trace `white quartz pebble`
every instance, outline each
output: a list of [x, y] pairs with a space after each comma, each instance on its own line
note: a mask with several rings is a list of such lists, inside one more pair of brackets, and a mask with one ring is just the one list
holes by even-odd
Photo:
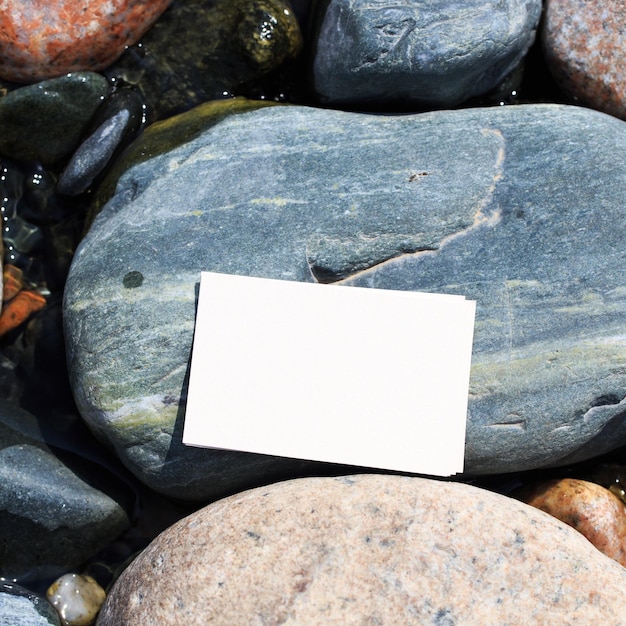
[[47, 598], [59, 614], [63, 624], [67, 626], [88, 626], [93, 623], [106, 597], [105, 592], [95, 579], [90, 576], [71, 573], [63, 575], [52, 584], [47, 591]]

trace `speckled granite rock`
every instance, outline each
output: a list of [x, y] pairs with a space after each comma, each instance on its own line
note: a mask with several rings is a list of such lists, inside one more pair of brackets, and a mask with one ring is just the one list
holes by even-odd
[[[100, 214], [76, 254], [66, 287], [64, 314], [70, 374], [79, 409], [96, 434], [111, 445], [139, 478], [158, 490], [180, 497], [213, 498], [273, 479], [264, 473], [287, 461], [276, 459], [258, 467], [247, 454], [186, 448], [181, 443], [189, 359], [200, 270], [304, 281], [340, 282], [362, 286], [461, 294], [478, 301], [470, 390], [466, 446], [467, 473], [508, 472], [587, 458], [626, 442], [626, 302], [626, 253], [624, 220], [626, 125], [617, 119], [589, 110], [555, 104], [439, 112], [408, 116], [371, 116], [309, 108], [276, 106], [227, 117], [202, 134], [198, 111], [149, 129], [133, 152], [142, 162], [121, 177], [115, 195]], [[194, 127], [196, 138], [162, 156], [147, 160], [156, 150], [160, 133], [169, 142], [185, 119]]]
[[107, 600], [96, 624], [243, 624], [454, 624], [475, 625], [524, 623], [585, 624], [624, 624], [626, 570], [600, 553], [581, 535], [553, 518], [520, 502], [463, 484], [443, 483], [416, 478], [366, 475], [340, 478], [316, 478], [291, 481], [239, 494], [210, 505], [164, 531], [121, 575]]
[[78, 144], [91, 118], [102, 103], [109, 90], [109, 86], [104, 76], [91, 72], [78, 72], [14, 90], [0, 99], [0, 154], [25, 161], [40, 161], [47, 165], [52, 164], [70, 153]]
[[540, 0], [508, 0], [504, 2], [456, 0], [404, 0], [400, 2], [384, 2], [368, 0], [327, 0], [319, 10], [319, 22], [315, 37], [315, 50], [312, 67], [314, 89], [323, 102], [357, 106], [365, 103], [372, 106], [389, 103], [402, 106], [440, 107], [453, 106], [495, 88], [519, 63], [534, 40], [542, 5]]
[[0, 0], [0, 77], [7, 80], [22, 82], [34, 82], [81, 70], [99, 70], [109, 65], [123, 52], [126, 46], [137, 41], [167, 7], [171, 0], [63, 0], [27, 2], [20, 0]]
[[583, 480], [568, 478], [538, 484], [522, 497], [525, 502], [550, 514], [579, 531], [595, 546], [605, 554], [626, 567], [626, 506], [618, 497], [600, 485]]
[[[9, 578], [22, 576], [39, 568], [53, 567], [68, 568], [77, 567], [87, 558], [111, 542], [129, 526], [129, 519], [123, 507], [111, 497], [88, 484], [81, 475], [62, 462], [43, 441], [37, 421], [31, 414], [0, 401], [0, 575]], [[97, 465], [94, 470], [103, 471]]]
[[598, 0], [594, 3], [583, 0], [547, 0], [542, 38], [545, 55], [555, 79], [566, 92], [583, 103], [626, 120], [626, 66], [624, 62], [626, 27], [626, 6], [622, 0]]

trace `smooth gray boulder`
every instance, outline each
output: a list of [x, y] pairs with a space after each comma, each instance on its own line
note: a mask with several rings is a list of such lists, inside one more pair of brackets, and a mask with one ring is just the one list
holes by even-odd
[[324, 103], [377, 106], [383, 103], [404, 107], [417, 105], [425, 108], [453, 106], [494, 89], [521, 61], [534, 41], [542, 7], [541, 0], [403, 0], [392, 2], [385, 0], [327, 0], [318, 11], [318, 21], [314, 36], [314, 50], [311, 63], [314, 90]]
[[626, 443], [626, 315], [625, 174], [626, 124], [614, 118], [590, 110], [554, 104], [437, 112], [409, 116], [367, 115], [300, 107], [273, 107], [227, 117], [185, 144], [161, 156], [145, 160], [158, 144], [159, 133], [177, 133], [172, 121], [151, 129], [134, 152], [144, 159], [121, 176], [116, 193], [98, 217], [76, 253], [65, 291], [65, 324], [71, 382], [80, 411], [96, 434], [115, 448], [121, 459], [140, 479], [163, 493], [189, 498], [213, 498], [299, 471], [291, 461], [232, 452], [186, 448], [181, 442], [189, 359], [193, 334], [197, 289], [201, 270], [301, 281], [339, 282], [383, 288], [461, 294], [478, 301], [466, 441], [466, 473], [512, 472], [587, 458]]

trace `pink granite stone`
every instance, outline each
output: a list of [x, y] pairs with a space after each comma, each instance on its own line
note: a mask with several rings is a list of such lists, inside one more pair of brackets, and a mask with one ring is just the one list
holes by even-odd
[[504, 625], [509, 624], [626, 624], [626, 569], [600, 552], [579, 533], [549, 515], [521, 502], [464, 484], [398, 476], [361, 475], [348, 477], [298, 479], [247, 491], [209, 505], [168, 528], [126, 569], [111, 591], [97, 622], [98, 626], [148, 624], [222, 625], [283, 624], [305, 625], [420, 624]]
[[100, 70], [111, 64], [124, 50], [126, 46], [135, 43], [148, 29], [173, 0], [0, 0], [0, 78], [18, 82], [35, 82], [63, 75], [69, 72], [83, 70]]
[[554, 78], [564, 91], [584, 104], [626, 120], [626, 2], [620, 0], [546, 0], [542, 38], [546, 59]]

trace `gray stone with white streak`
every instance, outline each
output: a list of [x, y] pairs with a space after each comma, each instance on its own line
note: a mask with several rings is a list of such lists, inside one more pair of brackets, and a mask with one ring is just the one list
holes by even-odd
[[329, 0], [321, 14], [315, 37], [315, 52], [312, 63], [314, 89], [323, 102], [348, 105], [391, 103], [405, 107], [410, 103], [426, 108], [452, 106], [493, 89], [519, 64], [533, 42], [542, 7], [540, 0], [364, 0]]
[[71, 380], [81, 413], [100, 437], [111, 444], [128, 467], [153, 488], [181, 497], [213, 498], [301, 470], [288, 461], [241, 453], [184, 448], [180, 438], [200, 270], [302, 281], [341, 282], [348, 285], [461, 294], [478, 301], [466, 441], [466, 472], [497, 473], [528, 469], [589, 457], [626, 443], [626, 251], [625, 174], [626, 124], [614, 118], [585, 109], [552, 104], [436, 112], [407, 116], [376, 116], [300, 107], [273, 107], [228, 117], [184, 145], [129, 169], [77, 252], [66, 287], [65, 318]]

